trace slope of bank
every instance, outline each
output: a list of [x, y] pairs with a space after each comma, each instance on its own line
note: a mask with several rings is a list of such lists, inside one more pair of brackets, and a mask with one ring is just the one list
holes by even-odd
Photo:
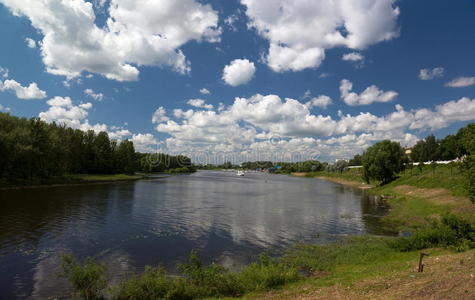
[[411, 169], [399, 174], [397, 179], [387, 185], [379, 186], [379, 182], [363, 183], [361, 169], [351, 169], [341, 173], [333, 172], [297, 173], [296, 176], [317, 178], [363, 189], [369, 193], [383, 198], [390, 207], [388, 215], [382, 218], [383, 225], [395, 231], [419, 227], [427, 223], [427, 218], [439, 217], [448, 212], [472, 218], [475, 214], [475, 207], [465, 195], [464, 178], [458, 168], [445, 165], [439, 165], [435, 168], [427, 166], [422, 170]]
[[338, 270], [328, 278], [312, 278], [304, 282], [287, 286], [283, 289], [258, 295], [249, 296], [245, 299], [280, 299], [284, 300], [337, 299], [443, 299], [475, 299], [475, 249], [461, 253], [448, 253], [435, 249], [425, 251], [433, 254], [424, 259], [424, 273], [417, 272], [418, 264], [418, 252], [387, 264], [383, 263], [357, 269], [349, 267], [347, 271], [343, 269]]

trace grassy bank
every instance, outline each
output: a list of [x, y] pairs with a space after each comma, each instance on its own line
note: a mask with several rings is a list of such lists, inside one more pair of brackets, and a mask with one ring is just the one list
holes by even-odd
[[366, 188], [368, 193], [383, 196], [390, 206], [390, 211], [382, 220], [382, 225], [393, 230], [413, 229], [426, 225], [428, 218], [439, 217], [445, 213], [449, 212], [471, 218], [475, 213], [475, 206], [468, 200], [464, 186], [464, 179], [459, 168], [446, 165], [437, 165], [436, 167], [426, 166], [421, 170], [415, 167], [398, 174], [398, 178], [391, 183], [381, 186], [376, 180], [367, 185], [362, 180], [362, 169], [350, 169], [343, 172], [319, 172], [302, 174], [298, 176], [315, 177], [360, 188]]
[[85, 184], [101, 183], [121, 181], [139, 180], [145, 177], [145, 174], [137, 174], [133, 175], [121, 174], [72, 174], [53, 178], [34, 178], [30, 180], [18, 179], [0, 180], [0, 189], [11, 189], [32, 188], [52, 186], [80, 185]]

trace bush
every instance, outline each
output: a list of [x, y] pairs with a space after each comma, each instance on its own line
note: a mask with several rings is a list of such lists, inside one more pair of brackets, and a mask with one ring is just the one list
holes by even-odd
[[106, 268], [103, 266], [95, 263], [89, 258], [86, 259], [83, 264], [77, 263], [71, 255], [63, 255], [61, 265], [62, 271], [59, 276], [68, 279], [73, 286], [75, 290], [79, 292], [81, 296], [88, 300], [99, 299], [103, 299], [103, 290], [107, 287]]
[[165, 271], [161, 268], [152, 268], [148, 267], [142, 275], [133, 277], [122, 282], [116, 290], [115, 295], [116, 299], [174, 299], [182, 300], [212, 297], [233, 297], [242, 295], [245, 292], [268, 289], [298, 280], [299, 278], [296, 269], [276, 262], [272, 260], [267, 256], [261, 256], [258, 262], [245, 267], [241, 272], [235, 274], [231, 273], [223, 267], [213, 264], [203, 267], [198, 257], [197, 253], [193, 251], [187, 263], [178, 265], [183, 277], [171, 277], [166, 275]]
[[464, 174], [465, 180], [465, 188], [469, 198], [472, 203], [475, 204], [475, 155], [472, 155], [465, 158], [461, 166]]
[[163, 268], [156, 268], [146, 267], [144, 273], [121, 282], [115, 290], [115, 299], [139, 300], [156, 299], [177, 299], [184, 300], [193, 299], [194, 292], [189, 285], [187, 285], [184, 279], [168, 277]]
[[434, 247], [449, 247], [461, 250], [467, 248], [475, 248], [475, 228], [467, 221], [455, 215], [445, 215], [441, 221], [433, 221], [431, 225], [426, 228], [421, 229], [415, 232], [410, 237], [402, 237], [391, 241], [390, 246], [399, 251], [411, 251]]
[[288, 283], [297, 281], [300, 277], [296, 268], [286, 265], [288, 264], [279, 263], [272, 259], [267, 255], [264, 254], [259, 257], [259, 261], [251, 264], [240, 271], [237, 275], [238, 282], [243, 288], [245, 292], [266, 290], [280, 286]]

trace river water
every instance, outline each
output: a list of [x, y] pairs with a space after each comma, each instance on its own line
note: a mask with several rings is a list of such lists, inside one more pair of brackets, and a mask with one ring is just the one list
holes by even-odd
[[71, 290], [64, 280], [57, 278], [61, 253], [69, 253], [80, 259], [90, 256], [107, 266], [113, 280], [118, 280], [122, 273], [142, 271], [146, 265], [163, 265], [173, 273], [177, 263], [185, 261], [191, 250], [196, 248], [204, 262], [217, 262], [234, 270], [253, 260], [263, 251], [278, 253], [288, 246], [297, 243], [307, 242], [324, 243], [348, 234], [385, 234], [379, 230], [378, 219], [385, 211], [360, 190], [313, 178], [296, 178], [287, 176], [258, 173], [248, 173], [242, 178], [232, 172], [200, 171], [193, 174], [129, 182], [0, 191], [0, 299], [41, 299], [65, 297]]

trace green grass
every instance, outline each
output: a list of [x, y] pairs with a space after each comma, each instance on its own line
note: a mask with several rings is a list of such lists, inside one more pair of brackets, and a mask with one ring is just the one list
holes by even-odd
[[[370, 183], [376, 186], [368, 191], [371, 194], [388, 196], [388, 202], [391, 208], [388, 214], [381, 219], [382, 226], [393, 231], [418, 228], [427, 224], [427, 219], [436, 215], [442, 215], [447, 212], [452, 211], [458, 206], [466, 204], [462, 202], [456, 204], [452, 203], [436, 203], [427, 198], [405, 194], [398, 191], [397, 187], [405, 185], [428, 189], [441, 188], [448, 190], [451, 196], [466, 197], [466, 191], [464, 187], [465, 180], [459, 168], [455, 166], [451, 167], [447, 165], [438, 165], [434, 168], [427, 164], [421, 171], [415, 166], [400, 173], [396, 179], [390, 183], [382, 186], [376, 180]], [[306, 177], [316, 177], [320, 176], [334, 178], [339, 178], [351, 181], [359, 182], [363, 182], [362, 176], [362, 168], [350, 169], [341, 173], [335, 172], [320, 172], [308, 173]]]
[[356, 169], [349, 169], [342, 172], [343, 173], [337, 172], [328, 172], [324, 171], [314, 172], [310, 172], [306, 174], [306, 177], [328, 177], [339, 178], [351, 181], [363, 182], [362, 175], [362, 170], [363, 169], [360, 168]]

